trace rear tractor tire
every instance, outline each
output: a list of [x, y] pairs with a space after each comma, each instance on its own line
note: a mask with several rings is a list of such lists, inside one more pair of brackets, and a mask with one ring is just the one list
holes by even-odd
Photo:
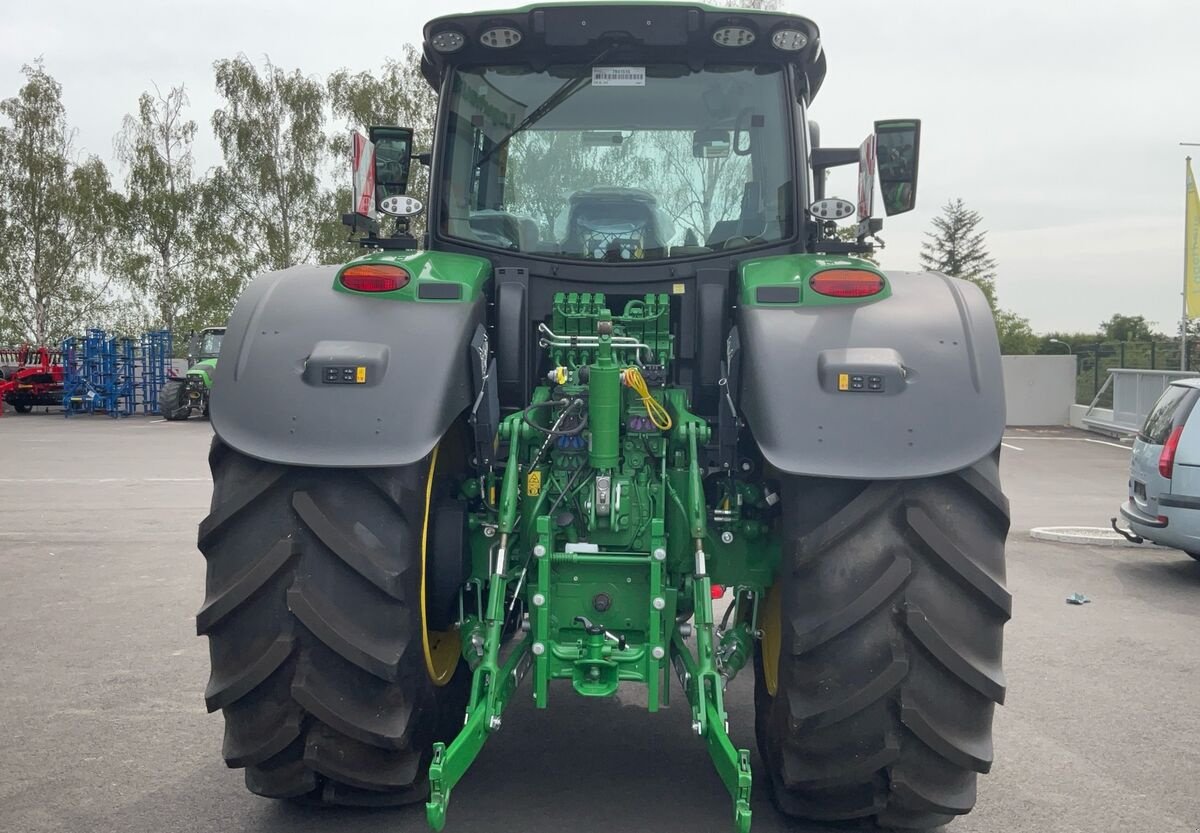
[[429, 506], [451, 488], [441, 474], [434, 480], [430, 458], [406, 467], [370, 469], [317, 469], [270, 464], [244, 456], [215, 439], [209, 456], [214, 485], [211, 513], [200, 525], [199, 546], [207, 561], [206, 599], [197, 617], [197, 632], [210, 638], [211, 676], [205, 695], [209, 711], [222, 710], [225, 718], [224, 759], [231, 768], [244, 768], [247, 789], [261, 796], [329, 804], [386, 806], [425, 800], [432, 744], [461, 729], [470, 676], [460, 662], [456, 633], [452, 650], [440, 656], [442, 675], [435, 683], [424, 635], [421, 587]]
[[181, 380], [168, 380], [160, 390], [158, 401], [160, 414], [168, 421], [177, 421], [186, 420], [190, 415], [191, 410], [186, 398], [185, 382]]
[[1005, 680], [1001, 667], [1002, 628], [1011, 615], [1011, 597], [1005, 586], [1004, 544], [1009, 524], [1008, 504], [1000, 489], [996, 460], [991, 457], [957, 473], [919, 480], [863, 482], [792, 478], [784, 482], [784, 544], [780, 578], [768, 599], [764, 635], [756, 659], [756, 727], [773, 801], [788, 816], [823, 821], [868, 819], [885, 828], [922, 830], [940, 826], [975, 806], [977, 774], [989, 772], [993, 758], [991, 731], [994, 706], [1005, 698]]

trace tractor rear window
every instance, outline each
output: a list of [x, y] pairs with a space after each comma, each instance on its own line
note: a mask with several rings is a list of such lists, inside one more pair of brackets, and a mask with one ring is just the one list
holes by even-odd
[[513, 67], [459, 69], [453, 79], [442, 170], [445, 181], [439, 229], [447, 236], [494, 248], [601, 262], [624, 262], [696, 255], [775, 242], [793, 234], [791, 131], [782, 70], [777, 67], [727, 66], [694, 71], [682, 66], [654, 65], [644, 67], [552, 66], [542, 71]]
[[1200, 396], [1200, 390], [1182, 385], [1170, 385], [1156, 402], [1147, 418], [1139, 437], [1145, 442], [1155, 445], [1161, 445], [1165, 443], [1171, 431], [1175, 426], [1184, 424], [1197, 400]]

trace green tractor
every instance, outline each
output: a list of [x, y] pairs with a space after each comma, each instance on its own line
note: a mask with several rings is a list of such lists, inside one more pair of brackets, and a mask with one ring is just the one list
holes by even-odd
[[213, 374], [216, 368], [225, 328], [210, 327], [190, 335], [187, 359], [188, 369], [183, 377], [173, 377], [167, 380], [159, 392], [159, 412], [168, 421], [186, 420], [195, 411], [207, 417], [209, 413], [209, 403]]
[[[1003, 553], [1010, 514], [997, 476], [1004, 407], [999, 347], [988, 303], [975, 285], [930, 272], [883, 272], [863, 257], [883, 222], [872, 216], [876, 179], [887, 215], [912, 209], [917, 177], [919, 122], [881, 120], [860, 147], [823, 147], [807, 112], [825, 77], [825, 49], [815, 23], [792, 15], [678, 3], [555, 4], [441, 17], [425, 25], [423, 71], [439, 100], [433, 151], [414, 154], [411, 129], [382, 126], [355, 140], [355, 210], [345, 221], [364, 235], [369, 252], [341, 266], [299, 266], [257, 277], [236, 305], [213, 383], [212, 511], [199, 527], [208, 591], [197, 622], [212, 651], [207, 707], [225, 713], [224, 758], [259, 796], [350, 805], [425, 803], [429, 824], [442, 830], [452, 794], [471, 795], [470, 768], [486, 742], [504, 745], [505, 712], [520, 695], [542, 710], [567, 697], [606, 698], [638, 689], [648, 711], [682, 710], [730, 797], [729, 828], [751, 827], [752, 752], [731, 740], [727, 702], [738, 674], [753, 674], [759, 778], [785, 816], [928, 830], [972, 809], [978, 776], [992, 766], [992, 710], [1005, 696], [1000, 643], [1010, 612]], [[405, 192], [412, 159], [429, 168], [427, 230], [417, 242], [407, 221], [425, 206]], [[858, 165], [858, 204], [825, 194], [828, 169]], [[858, 214], [854, 238], [839, 239], [837, 221]]]

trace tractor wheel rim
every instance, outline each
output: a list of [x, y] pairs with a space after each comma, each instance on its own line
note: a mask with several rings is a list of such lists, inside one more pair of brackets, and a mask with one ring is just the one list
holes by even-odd
[[781, 583], [778, 579], [769, 590], [763, 612], [761, 650], [763, 677], [768, 693], [774, 698], [778, 688], [779, 670], [779, 661], [781, 645], [780, 622], [780, 609]]
[[458, 665], [461, 653], [461, 645], [458, 628], [447, 631], [431, 631], [428, 626], [426, 594], [427, 590], [427, 558], [432, 501], [440, 443], [431, 453], [425, 492], [425, 500], [421, 536], [421, 559], [420, 610], [423, 654], [427, 673], [435, 686], [443, 686], [450, 682]]

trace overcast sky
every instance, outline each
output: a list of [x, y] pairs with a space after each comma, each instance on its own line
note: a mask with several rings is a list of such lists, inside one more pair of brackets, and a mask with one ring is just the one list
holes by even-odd
[[[991, 249], [999, 265], [999, 304], [1029, 318], [1035, 329], [1091, 329], [1114, 312], [1144, 315], [1165, 332], [1178, 326], [1182, 272], [1185, 141], [1200, 142], [1200, 3], [1195, 0], [1142, 0], [1134, 2], [887, 0], [818, 4], [787, 0], [787, 10], [811, 16], [821, 28], [830, 72], [810, 114], [821, 123], [823, 145], [857, 145], [876, 118], [917, 116], [924, 120], [917, 210], [885, 222], [883, 263], [886, 268], [916, 268], [921, 240], [939, 206], [957, 196], [983, 214]], [[186, 84], [200, 131], [195, 158], [205, 168], [219, 161], [207, 120], [215, 107], [211, 63], [241, 52], [320, 77], [344, 66], [356, 71], [377, 67], [405, 41], [417, 42], [427, 16], [511, 5], [487, 0], [446, 0], [362, 5], [294, 0], [288, 2], [132, 0], [40, 3], [0, 0], [0, 98], [18, 92], [21, 65], [42, 56], [48, 70], [63, 86], [68, 118], [78, 129], [78, 147], [113, 165], [112, 139], [143, 89]], [[854, 182], [848, 170], [833, 174], [833, 192], [854, 199]]]

